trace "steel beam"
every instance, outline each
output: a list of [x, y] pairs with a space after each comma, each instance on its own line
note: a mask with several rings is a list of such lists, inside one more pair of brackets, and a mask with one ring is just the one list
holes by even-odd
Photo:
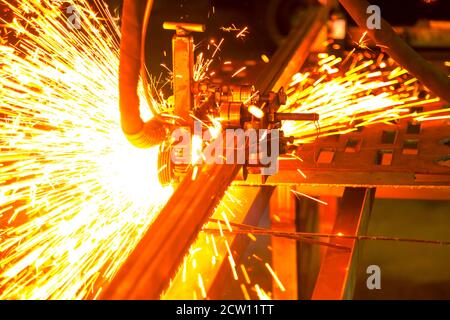
[[[352, 298], [353, 294], [355, 278], [353, 273], [358, 253], [358, 240], [339, 238], [332, 238], [329, 243], [349, 247], [350, 251], [337, 250], [329, 247], [323, 259], [313, 294], [312, 299], [317, 300], [329, 300], [348, 299]], [[359, 188], [346, 188], [338, 212], [333, 230], [333, 234], [354, 235], [361, 235], [366, 233], [367, 226], [372, 206], [375, 189]]]
[[[283, 285], [281, 288], [276, 281], [273, 281], [272, 290], [274, 299], [289, 300], [298, 300], [298, 288], [297, 241], [278, 237], [272, 237], [271, 241], [272, 247], [272, 267]], [[287, 186], [278, 186], [275, 190], [270, 203], [271, 228], [277, 230], [289, 232], [296, 232], [296, 209], [295, 198], [291, 191], [291, 187]]]
[[[319, 197], [313, 190], [305, 190], [298, 184], [296, 191], [316, 197], [320, 200], [328, 204], [326, 205], [304, 197], [297, 197], [296, 201], [297, 205], [297, 230], [300, 232], [329, 234], [332, 232], [337, 211], [337, 197], [328, 195]], [[299, 241], [297, 245], [299, 266], [298, 274], [299, 276], [299, 300], [310, 300], [312, 296], [317, 278], [320, 268], [320, 263], [326, 252], [328, 246]], [[329, 242], [329, 239], [324, 238], [320, 240], [324, 242]]]

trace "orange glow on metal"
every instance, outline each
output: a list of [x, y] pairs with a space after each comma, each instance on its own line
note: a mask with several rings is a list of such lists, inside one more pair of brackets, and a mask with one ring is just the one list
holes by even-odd
[[[157, 178], [157, 149], [145, 150], [136, 149], [129, 145], [121, 132], [118, 105], [117, 77], [119, 46], [119, 31], [116, 20], [101, 1], [95, 1], [98, 10], [93, 10], [87, 0], [72, 0], [79, 9], [82, 30], [67, 29], [66, 19], [58, 1], [46, 0], [25, 0], [17, 8], [9, 0], [1, 0], [17, 18], [1, 23], [21, 41], [10, 45], [3, 38], [0, 47], [0, 218], [0, 299], [77, 299], [98, 297], [103, 287], [115, 274], [142, 237], [172, 192], [172, 188], [161, 188]], [[313, 142], [317, 137], [350, 132], [362, 126], [408, 117], [421, 121], [450, 118], [445, 109], [405, 115], [406, 108], [437, 102], [437, 98], [417, 99], [417, 82], [389, 60], [366, 60], [353, 52], [346, 60], [321, 52], [316, 70], [295, 74], [288, 88], [288, 103], [279, 112], [310, 112], [320, 114], [320, 123], [300, 122], [284, 122], [283, 127], [287, 135], [294, 135], [297, 143]], [[249, 277], [244, 266], [237, 269], [230, 246], [219, 221], [220, 234], [215, 237], [202, 232], [187, 255], [165, 298], [179, 297], [186, 298], [186, 287], [192, 296], [206, 298], [212, 279], [210, 270], [228, 258], [235, 279], [249, 284]], [[215, 211], [214, 217], [223, 218], [230, 232], [233, 212], [239, 210], [240, 200], [228, 193]], [[194, 72], [195, 81], [205, 79], [214, 58], [219, 52], [224, 40], [209, 42], [214, 51], [209, 59], [199, 53]], [[251, 291], [242, 283], [241, 288], [246, 299], [251, 293], [263, 300], [271, 298], [257, 283]], [[160, 109], [169, 103], [161, 97], [155, 97], [152, 104]], [[148, 119], [152, 116], [144, 102], [141, 88], [142, 113]], [[351, 62], [344, 75], [336, 71], [345, 63]], [[264, 264], [273, 277], [277, 278], [269, 264]], [[263, 62], [269, 63], [269, 57], [262, 55]], [[295, 192], [324, 204], [321, 200]], [[296, 160], [303, 161], [298, 155], [290, 155]], [[239, 31], [244, 35], [249, 30], [245, 28]], [[243, 71], [245, 67], [237, 71], [234, 76]], [[255, 260], [262, 261], [256, 254]]]

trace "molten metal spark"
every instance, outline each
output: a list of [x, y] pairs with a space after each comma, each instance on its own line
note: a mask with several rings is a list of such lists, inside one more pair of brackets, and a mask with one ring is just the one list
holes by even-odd
[[224, 32], [235, 32], [236, 34], [236, 38], [239, 39], [239, 38], [243, 38], [249, 34], [248, 28], [247, 26], [241, 29], [237, 28], [234, 23], [231, 26], [227, 27], [221, 27], [220, 30], [222, 30]]
[[49, 0], [36, 0], [16, 1], [0, 0], [5, 11], [1, 22], [9, 32], [1, 35], [3, 44], [0, 48], [0, 299], [66, 299], [96, 297], [101, 290], [101, 286], [113, 276], [148, 228], [159, 209], [171, 193], [170, 189], [163, 189], [157, 181], [156, 149], [141, 150], [131, 147], [121, 133], [118, 108], [118, 87], [117, 76], [119, 47], [118, 28], [106, 7], [98, 1], [93, 9], [86, 0], [71, 0], [79, 15], [80, 30], [67, 25], [65, 1]]
[[268, 263], [265, 263], [265, 266], [268, 270], [272, 276], [280, 290], [284, 292], [286, 290], [284, 286], [280, 280], [275, 272]]
[[329, 204], [325, 202], [313, 197], [303, 193], [293, 190], [290, 191], [296, 196], [296, 197], [301, 196], [305, 197], [309, 199], [317, 202], [324, 205], [328, 205]]
[[230, 77], [233, 78], [235, 77], [246, 69], [245, 65], [244, 67], [241, 68], [234, 73], [232, 73], [234, 74]]

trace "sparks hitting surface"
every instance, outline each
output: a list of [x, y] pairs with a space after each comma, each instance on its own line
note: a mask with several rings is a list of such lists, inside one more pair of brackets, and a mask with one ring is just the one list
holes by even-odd
[[[295, 135], [297, 143], [313, 142], [318, 135], [323, 136], [349, 133], [356, 130], [360, 127], [407, 118], [417, 121], [423, 121], [433, 118], [438, 114], [442, 117], [449, 118], [449, 112], [446, 108], [415, 114], [410, 112], [410, 107], [416, 107], [438, 102], [439, 98], [431, 97], [423, 91], [423, 86], [404, 69], [396, 65], [394, 61], [383, 54], [377, 54], [366, 51], [356, 54], [352, 52], [345, 59], [324, 53], [317, 54], [317, 65], [302, 73], [295, 74], [289, 86], [287, 106], [281, 108], [281, 112], [305, 112], [318, 113], [320, 117], [320, 123], [298, 122], [287, 122], [282, 126], [288, 135]], [[419, 92], [425, 97], [419, 98]]]
[[[96, 2], [97, 9], [93, 11], [85, 0], [72, 1], [80, 14], [80, 30], [68, 27], [64, 1], [48, 0], [0, 1], [4, 8], [0, 43], [0, 298], [44, 299], [49, 298], [92, 298], [98, 296], [103, 286], [115, 273], [148, 228], [159, 209], [170, 195], [171, 189], [162, 189], [157, 181], [156, 149], [143, 151], [133, 148], [124, 139], [119, 124], [117, 72], [119, 39], [116, 24], [105, 6]], [[297, 74], [289, 88], [290, 102], [284, 111], [319, 112], [321, 134], [344, 133], [358, 126], [399, 118], [408, 105], [430, 102], [416, 99], [413, 79], [398, 80], [404, 71], [380, 60], [363, 59], [356, 55], [346, 74], [338, 74], [341, 58], [322, 55], [314, 73]], [[215, 238], [212, 234], [194, 245], [185, 261], [214, 265], [219, 256], [227, 256], [235, 278], [243, 282], [241, 286], [245, 298], [249, 297], [250, 276], [243, 265], [236, 265], [223, 233]], [[312, 142], [317, 134], [317, 128], [310, 124], [291, 125], [287, 122], [283, 129], [297, 137], [297, 142]], [[186, 274], [187, 267], [180, 267], [181, 278], [193, 278], [199, 288], [197, 297], [206, 297], [210, 280], [198, 273]], [[210, 60], [204, 60], [201, 55], [195, 70], [198, 80], [212, 73]], [[226, 222], [234, 216], [222, 203], [215, 215]], [[260, 285], [252, 282], [252, 295], [261, 298], [269, 297]], [[448, 114], [423, 114], [416, 116], [419, 121], [436, 117], [448, 117]], [[277, 277], [269, 265], [263, 264], [268, 270], [267, 276]], [[212, 57], [218, 52], [222, 40], [215, 48]], [[228, 222], [223, 228], [231, 228]], [[208, 247], [201, 251], [200, 245]]]

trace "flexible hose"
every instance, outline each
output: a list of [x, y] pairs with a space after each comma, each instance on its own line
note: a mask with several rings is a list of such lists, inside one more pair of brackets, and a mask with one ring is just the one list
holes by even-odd
[[141, 57], [141, 78], [144, 89], [144, 94], [148, 104], [155, 118], [161, 119], [159, 115], [159, 111], [154, 108], [152, 103], [152, 99], [149, 93], [149, 89], [150, 87], [148, 79], [148, 73], [145, 65], [146, 57], [146, 45], [147, 32], [150, 19], [150, 16], [153, 5], [153, 0], [148, 0], [145, 8], [143, 20], [142, 24], [141, 41], [141, 49], [140, 53]]
[[[145, 44], [145, 39], [142, 35], [143, 23], [143, 14], [144, 10], [148, 10], [148, 17], [152, 8], [153, 0], [124, 0], [123, 4], [121, 34], [119, 73], [119, 104], [121, 116], [121, 124], [123, 132], [129, 141], [135, 146], [141, 148], [148, 148], [160, 143], [166, 138], [166, 128], [163, 123], [156, 118], [144, 123], [140, 116], [139, 105], [139, 97], [137, 91], [142, 62], [142, 58], [143, 52], [142, 48]], [[149, 19], [147, 16], [147, 24]]]

